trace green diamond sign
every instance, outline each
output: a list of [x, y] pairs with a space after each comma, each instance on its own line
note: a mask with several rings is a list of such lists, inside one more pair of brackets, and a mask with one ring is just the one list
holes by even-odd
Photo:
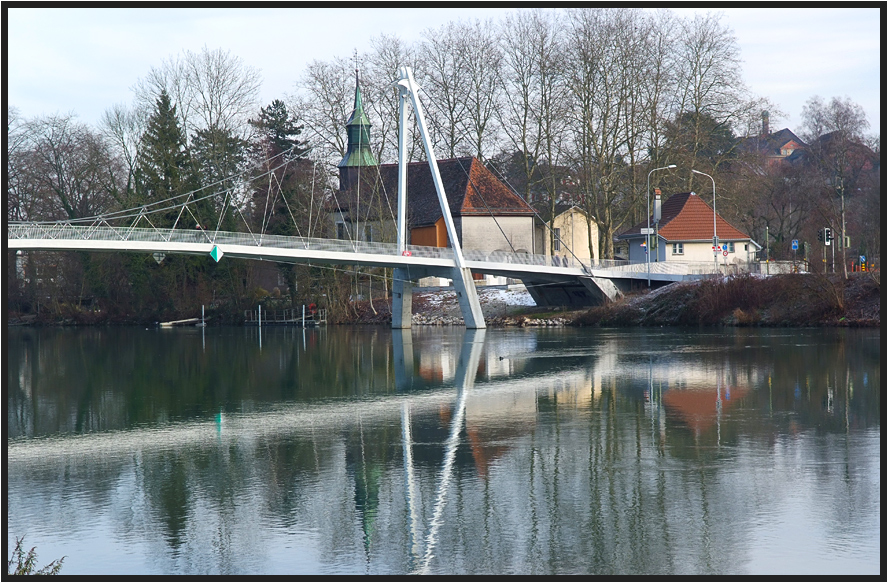
[[211, 257], [218, 263], [224, 254], [222, 250], [217, 246], [214, 246], [210, 253]]

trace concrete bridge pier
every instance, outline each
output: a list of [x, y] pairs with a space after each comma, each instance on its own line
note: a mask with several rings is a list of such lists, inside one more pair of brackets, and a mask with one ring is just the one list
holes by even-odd
[[[485, 329], [486, 327], [477, 292], [470, 268], [452, 268], [445, 274], [440, 272], [439, 275], [451, 278], [454, 287], [466, 328], [471, 329]], [[425, 270], [419, 271], [401, 268], [396, 268], [393, 272], [392, 299], [392, 329], [410, 329], [412, 325], [412, 301], [413, 285], [411, 276], [416, 277], [422, 277], [432, 274]]]
[[452, 280], [454, 289], [456, 293], [466, 328], [471, 329], [485, 329], [486, 327], [477, 292], [470, 268], [459, 268], [457, 267], [452, 270]]
[[393, 270], [392, 303], [391, 311], [392, 313], [392, 329], [410, 329], [412, 325], [412, 303], [413, 283], [409, 278], [409, 272], [405, 269], [397, 268]]

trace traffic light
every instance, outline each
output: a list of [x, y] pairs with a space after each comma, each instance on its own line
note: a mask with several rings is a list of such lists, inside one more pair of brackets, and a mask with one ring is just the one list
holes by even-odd
[[818, 230], [817, 237], [818, 237], [818, 241], [823, 242], [824, 240], [824, 231], [822, 230]]
[[832, 232], [830, 228], [826, 227], [824, 230], [824, 235], [823, 233], [825, 245], [831, 245], [831, 242], [833, 238]]

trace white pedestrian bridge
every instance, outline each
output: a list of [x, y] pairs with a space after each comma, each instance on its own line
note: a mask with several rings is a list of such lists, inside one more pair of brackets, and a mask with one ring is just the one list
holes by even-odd
[[[101, 226], [78, 226], [62, 223], [12, 223], [7, 223], [7, 249], [15, 250], [89, 251], [208, 255], [219, 261], [226, 257], [289, 263], [352, 265], [393, 268], [410, 281], [429, 276], [450, 277], [456, 267], [453, 249], [410, 245], [400, 254], [396, 244], [219, 231]], [[465, 267], [474, 272], [522, 280], [538, 305], [593, 306], [612, 300], [631, 288], [633, 280], [649, 280], [656, 285], [688, 279], [697, 279], [713, 271], [712, 263], [653, 263], [649, 265], [615, 261], [605, 261], [587, 265], [573, 258], [561, 258], [535, 254], [463, 250]]]

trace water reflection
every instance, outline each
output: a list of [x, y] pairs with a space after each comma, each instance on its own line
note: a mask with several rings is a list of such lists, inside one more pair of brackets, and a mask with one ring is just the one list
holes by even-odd
[[[844, 332], [695, 334], [684, 332], [476, 330], [262, 330], [248, 329], [208, 330], [193, 333], [29, 331], [10, 333], [7, 455], [9, 540], [26, 528], [43, 554], [66, 556], [66, 572], [117, 573], [607, 573], [696, 574], [773, 572], [788, 563], [792, 571], [870, 568], [880, 526], [880, 363], [878, 334]], [[805, 549], [836, 537], [849, 541], [820, 562]], [[781, 539], [783, 555], [757, 541], [770, 539]], [[93, 561], [97, 549], [107, 549], [107, 563]]]

